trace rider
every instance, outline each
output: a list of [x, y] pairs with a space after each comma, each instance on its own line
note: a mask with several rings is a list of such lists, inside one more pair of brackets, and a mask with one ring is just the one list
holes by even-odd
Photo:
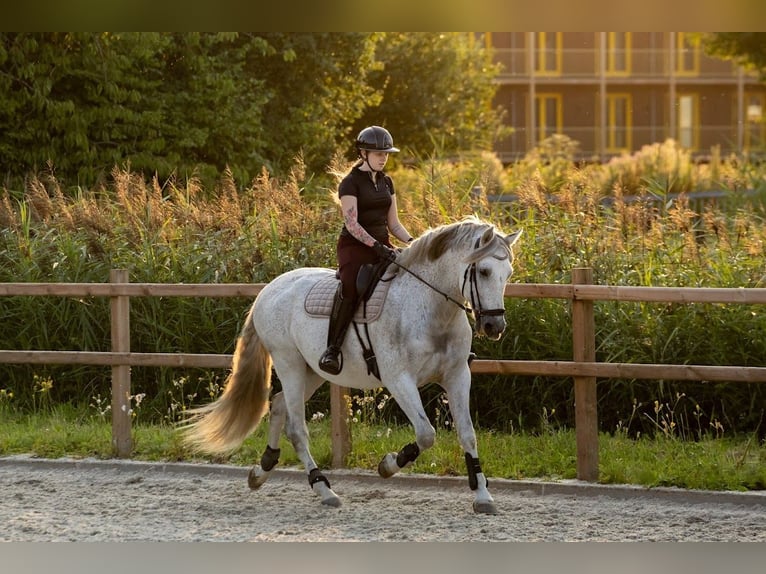
[[392, 135], [381, 126], [369, 126], [360, 131], [355, 142], [359, 159], [339, 184], [338, 192], [344, 223], [337, 244], [337, 256], [341, 283], [336, 293], [330, 318], [327, 348], [319, 360], [319, 367], [324, 371], [334, 375], [341, 372], [342, 362], [340, 349], [356, 308], [357, 300], [356, 282], [358, 271], [362, 265], [382, 260], [395, 261], [396, 253], [390, 244], [389, 233], [404, 243], [414, 240], [399, 220], [393, 180], [383, 170], [390, 154], [400, 150], [393, 146]]

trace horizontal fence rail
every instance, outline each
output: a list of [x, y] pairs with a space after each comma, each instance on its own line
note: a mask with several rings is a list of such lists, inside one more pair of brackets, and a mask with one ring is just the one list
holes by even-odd
[[[506, 297], [525, 298], [548, 298], [614, 301], [651, 302], [766, 304], [766, 288], [642, 287], [638, 286], [579, 285], [527, 283], [507, 284], [504, 293]], [[119, 283], [0, 283], [0, 296], [58, 296], [81, 297], [112, 296], [146, 297], [163, 296], [206, 297], [255, 297], [267, 284], [163, 284], [145, 283], [141, 284]]]
[[[766, 288], [709, 288], [610, 286], [591, 284], [591, 269], [574, 269], [572, 284], [515, 283], [506, 285], [505, 296], [511, 298], [555, 298], [568, 300], [572, 303], [573, 361], [490, 360], [478, 359], [472, 362], [471, 371], [476, 374], [535, 375], [573, 378], [575, 385], [577, 448], [577, 475], [579, 479], [594, 481], [598, 478], [597, 434], [598, 423], [595, 405], [595, 382], [597, 378], [630, 379], [659, 379], [766, 383], [766, 367], [616, 363], [595, 362], [595, 334], [593, 302], [601, 301], [725, 304], [766, 304]], [[109, 297], [111, 301], [112, 352], [29, 350], [0, 350], [0, 364], [62, 364], [112, 366], [112, 423], [113, 445], [117, 456], [128, 457], [132, 450], [128, 398], [130, 394], [130, 366], [217, 368], [226, 369], [231, 366], [232, 354], [136, 353], [130, 351], [129, 322], [129, 301], [131, 297], [256, 297], [266, 284], [185, 284], [129, 283], [126, 270], [112, 270], [109, 283], [0, 283], [0, 296]], [[332, 386], [331, 392], [333, 466], [343, 466], [350, 447], [350, 435], [343, 419], [345, 390]]]
[[0, 296], [38, 296], [42, 295], [55, 296], [89, 297], [106, 296], [151, 297], [173, 296], [192, 297], [255, 297], [263, 288], [266, 284], [243, 284], [239, 283], [225, 284], [200, 284], [116, 283], [0, 283]]

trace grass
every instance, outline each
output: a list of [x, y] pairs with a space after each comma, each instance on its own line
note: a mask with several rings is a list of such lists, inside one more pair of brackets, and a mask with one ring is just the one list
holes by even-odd
[[[600, 474], [598, 483], [675, 487], [690, 489], [747, 491], [766, 489], [766, 445], [760, 444], [755, 437], [717, 438], [711, 435], [697, 441], [687, 441], [659, 434], [654, 437], [630, 438], [623, 433], [609, 434], [602, 433], [599, 442]], [[23, 454], [48, 458], [70, 457], [107, 459], [113, 457], [110, 417], [66, 405], [56, 405], [31, 414], [16, 412], [6, 406], [0, 410], [0, 456]], [[534, 434], [523, 432], [506, 433], [477, 429], [480, 456], [485, 473], [490, 477], [520, 480], [524, 479], [559, 480], [576, 478], [575, 431], [550, 429]], [[133, 428], [133, 460], [198, 462], [209, 461], [247, 466], [258, 462], [265, 446], [267, 425], [263, 424], [228, 458], [203, 457], [187, 450], [173, 424], [144, 424], [136, 421]], [[351, 468], [374, 471], [385, 453], [398, 450], [413, 439], [412, 428], [358, 421], [351, 424], [352, 450], [347, 464]], [[454, 430], [439, 427], [434, 447], [423, 453], [408, 471], [420, 474], [466, 476], [463, 455]], [[315, 418], [308, 422], [312, 452], [320, 467], [329, 468], [331, 459], [330, 424], [326, 417]], [[283, 437], [280, 465], [301, 466], [292, 447]]]

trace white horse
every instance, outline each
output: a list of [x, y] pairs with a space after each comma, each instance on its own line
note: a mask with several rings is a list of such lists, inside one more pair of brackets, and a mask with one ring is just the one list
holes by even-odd
[[304, 404], [324, 382], [359, 389], [387, 388], [414, 427], [416, 441], [405, 446], [397, 453], [388, 453], [379, 464], [379, 475], [388, 478], [411, 464], [421, 452], [433, 445], [436, 433], [426, 414], [418, 388], [434, 381], [444, 389], [466, 462], [470, 488], [474, 491], [474, 512], [493, 514], [497, 511], [479, 462], [475, 432], [469, 410], [471, 378], [469, 362], [472, 329], [466, 313], [472, 313], [477, 334], [499, 340], [505, 328], [504, 288], [512, 272], [513, 247], [522, 230], [506, 236], [490, 224], [473, 217], [428, 231], [402, 251], [390, 269], [398, 271], [389, 286], [382, 314], [367, 325], [370, 342], [377, 358], [380, 380], [369, 373], [359, 338], [349, 331], [342, 348], [345, 363], [340, 374], [331, 377], [319, 370], [318, 361], [327, 344], [328, 318], [309, 315], [304, 307], [310, 290], [320, 281], [333, 276], [333, 270], [318, 268], [299, 268], [280, 275], [263, 288], [250, 309], [236, 345], [232, 367], [221, 397], [212, 403], [193, 410], [183, 432], [187, 444], [210, 453], [227, 453], [238, 447], [268, 411], [272, 362], [283, 389], [272, 398], [268, 443], [260, 462], [250, 471], [249, 484], [254, 490], [263, 484], [279, 459], [279, 438], [283, 428], [308, 474], [310, 486], [325, 505], [340, 506], [340, 500], [310, 454]]

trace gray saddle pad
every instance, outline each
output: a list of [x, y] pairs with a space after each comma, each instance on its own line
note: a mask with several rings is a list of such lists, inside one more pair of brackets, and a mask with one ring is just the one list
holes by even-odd
[[[318, 281], [307, 294], [304, 304], [306, 312], [311, 316], [318, 317], [329, 316], [331, 312], [335, 293], [339, 284], [339, 280], [331, 276]], [[364, 310], [364, 305], [360, 303], [353, 320], [358, 323], [370, 323], [377, 319], [381, 313], [391, 281], [392, 274], [387, 271], [378, 283], [366, 304], [366, 317], [363, 316]]]

